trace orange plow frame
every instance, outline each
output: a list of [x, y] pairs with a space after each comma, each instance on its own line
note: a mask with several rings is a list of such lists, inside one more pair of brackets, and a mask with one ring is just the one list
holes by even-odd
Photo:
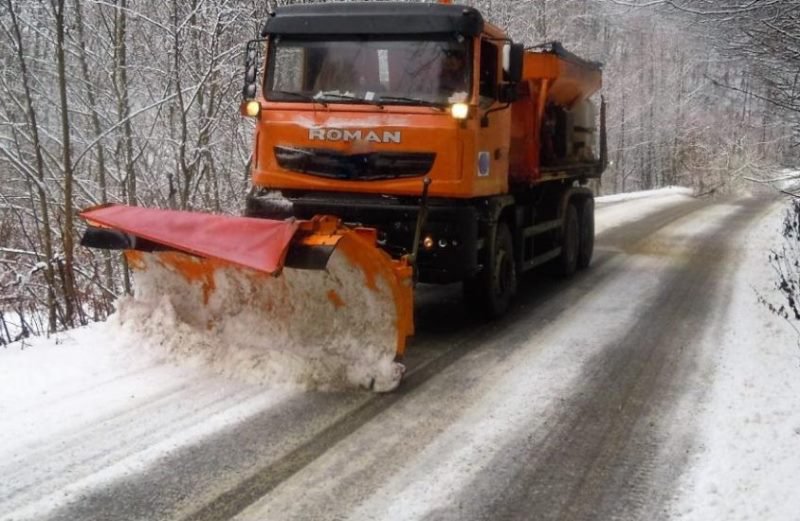
[[[296, 243], [309, 246], [334, 245], [338, 251], [342, 252], [353, 266], [357, 266], [364, 275], [366, 287], [372, 291], [378, 291], [378, 280], [382, 278], [388, 284], [395, 303], [396, 315], [397, 343], [396, 352], [399, 359], [404, 355], [407, 337], [414, 334], [413, 313], [413, 270], [406, 259], [394, 260], [377, 246], [377, 230], [370, 228], [346, 228], [337, 217], [325, 216], [316, 216], [311, 221], [299, 221]], [[341, 301], [336, 294], [328, 294], [334, 305], [340, 305]]]
[[[319, 248], [328, 257], [334, 249], [342, 253], [350, 264], [363, 274], [363, 283], [368, 291], [379, 291], [379, 281], [383, 281], [391, 293], [395, 306], [396, 358], [401, 359], [405, 352], [407, 338], [414, 333], [413, 312], [413, 269], [405, 258], [395, 260], [378, 246], [376, 230], [368, 228], [349, 228], [334, 216], [319, 216], [307, 221], [278, 221], [178, 211], [151, 209], [118, 205], [106, 205], [85, 210], [79, 215], [91, 226], [84, 237], [83, 245], [106, 249], [124, 249], [131, 269], [144, 269], [142, 251], [155, 253], [161, 262], [182, 275], [187, 281], [201, 285], [206, 302], [216, 286], [215, 271], [222, 267], [238, 267], [268, 276], [280, 276], [288, 255], [294, 250]], [[326, 296], [336, 308], [345, 304], [341, 298], [333, 289]], [[103, 234], [114, 234], [109, 241]], [[96, 236], [86, 241], [93, 232]]]

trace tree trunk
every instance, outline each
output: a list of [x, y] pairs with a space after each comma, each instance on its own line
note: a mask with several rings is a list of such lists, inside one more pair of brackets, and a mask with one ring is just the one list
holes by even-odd
[[37, 181], [37, 193], [42, 224], [40, 235], [45, 257], [45, 276], [47, 284], [47, 296], [48, 326], [51, 333], [57, 329], [56, 311], [55, 282], [55, 271], [53, 265], [53, 247], [52, 230], [50, 224], [50, 213], [45, 186], [45, 169], [41, 141], [39, 135], [36, 113], [34, 109], [32, 92], [30, 86], [31, 79], [25, 58], [23, 42], [16, 15], [15, 6], [12, 0], [7, 0], [7, 6], [11, 19], [15, 39], [17, 55], [20, 67], [25, 97], [25, 107], [30, 128], [35, 158]]
[[[130, 113], [127, 67], [127, 0], [118, 0], [115, 2], [116, 8], [114, 29], [115, 56], [114, 81], [117, 99], [117, 111], [119, 119], [123, 122], [122, 127], [123, 134], [122, 147], [124, 175], [122, 185], [123, 193], [128, 205], [137, 206], [137, 191], [136, 176], [133, 161], [133, 133], [129, 117]], [[132, 289], [129, 271], [124, 255], [122, 261], [123, 281], [125, 293], [132, 294]]]
[[[92, 128], [96, 139], [102, 134], [102, 127], [100, 121], [97, 101], [95, 91], [95, 86], [90, 77], [86, 51], [87, 47], [84, 30], [84, 23], [81, 0], [74, 0], [77, 31], [78, 37], [78, 57], [80, 62], [82, 75], [86, 86], [86, 93], [90, 108]], [[100, 191], [100, 204], [108, 204], [108, 190], [106, 172], [105, 150], [102, 143], [97, 143], [98, 187]], [[114, 273], [110, 253], [103, 251], [103, 262], [106, 288], [115, 292], [113, 275]]]
[[[80, 306], [75, 284], [74, 267], [74, 241], [73, 174], [71, 154], [70, 127], [68, 108], [66, 68], [64, 46], [64, 14], [65, 0], [55, 0], [54, 11], [56, 26], [56, 48], [58, 85], [61, 113], [62, 156], [64, 179], [64, 218], [62, 238], [62, 244], [64, 252], [63, 278], [66, 320], [68, 326], [74, 327], [76, 315], [80, 314], [78, 310]], [[81, 323], [85, 322], [81, 316]]]

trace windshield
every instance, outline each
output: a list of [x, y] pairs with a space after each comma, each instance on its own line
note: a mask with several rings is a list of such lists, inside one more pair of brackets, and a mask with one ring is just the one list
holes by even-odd
[[467, 40], [462, 37], [451, 37], [434, 40], [315, 40], [274, 37], [271, 43], [271, 63], [266, 84], [266, 98], [270, 100], [299, 102], [313, 100], [342, 103], [359, 103], [444, 105], [467, 100], [471, 75]]

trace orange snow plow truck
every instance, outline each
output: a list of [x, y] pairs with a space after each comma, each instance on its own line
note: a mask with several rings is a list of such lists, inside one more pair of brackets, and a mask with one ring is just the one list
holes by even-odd
[[[413, 291], [416, 283], [463, 283], [465, 300], [488, 316], [502, 315], [515, 294], [518, 274], [548, 262], [567, 275], [590, 264], [594, 237], [594, 200], [588, 182], [602, 174], [606, 161], [604, 107], [598, 115], [588, 98], [602, 87], [600, 64], [580, 59], [556, 42], [528, 48], [514, 42], [473, 8], [445, 3], [354, 2], [293, 5], [277, 8], [267, 19], [260, 39], [247, 43], [242, 114], [255, 122], [252, 180], [244, 217], [110, 205], [81, 212], [89, 225], [82, 243], [90, 247], [124, 250], [134, 272], [158, 267], [181, 275], [204, 303], [187, 305], [185, 313], [197, 313], [234, 284], [268, 321], [271, 314], [290, 315], [306, 304], [322, 309], [305, 327], [332, 332], [328, 338], [350, 333], [340, 313], [349, 308], [355, 317], [368, 311], [373, 321], [368, 328], [386, 328], [397, 360], [403, 356], [407, 338], [413, 334]], [[246, 292], [241, 281], [220, 283], [219, 271], [235, 272], [250, 283]], [[273, 298], [257, 288], [281, 279], [281, 298]], [[302, 282], [315, 271], [323, 273], [311, 285]]]

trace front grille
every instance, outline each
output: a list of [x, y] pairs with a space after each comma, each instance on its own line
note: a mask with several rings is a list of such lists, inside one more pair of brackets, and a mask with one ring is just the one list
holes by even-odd
[[400, 178], [423, 176], [429, 172], [436, 158], [436, 153], [400, 152], [378, 152], [358, 154], [348, 154], [329, 149], [301, 148], [276, 146], [274, 150], [278, 165], [285, 169], [328, 178], [352, 180], [374, 180]]

